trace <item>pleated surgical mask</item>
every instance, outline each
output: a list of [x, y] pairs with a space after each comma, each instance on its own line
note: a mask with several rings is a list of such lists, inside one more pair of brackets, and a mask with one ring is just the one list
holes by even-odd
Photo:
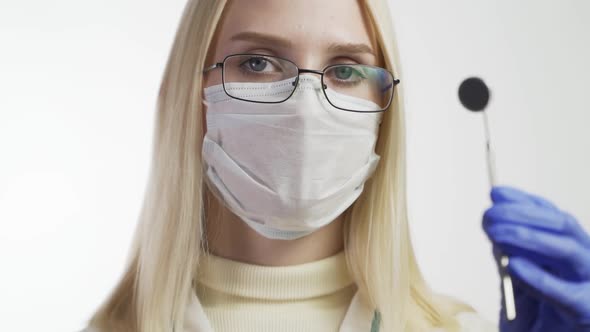
[[[205, 181], [215, 196], [223, 202], [225, 206], [261, 235], [273, 239], [296, 239], [309, 234], [331, 222], [352, 205], [362, 192], [366, 181], [373, 173], [380, 158], [374, 151], [382, 113], [359, 113], [343, 111], [332, 106], [326, 99], [321, 89], [321, 79], [310, 75], [301, 75], [297, 88], [289, 99], [281, 103], [269, 104], [248, 102], [229, 97], [221, 84], [205, 88], [203, 102], [207, 107], [206, 119], [207, 131], [203, 141], [202, 154]], [[291, 87], [275, 82], [271, 83], [226, 83], [225, 87], [233, 95], [264, 97], [283, 93]], [[326, 90], [331, 100], [338, 100], [340, 105], [349, 105], [355, 109], [374, 109], [375, 105], [370, 101]]]

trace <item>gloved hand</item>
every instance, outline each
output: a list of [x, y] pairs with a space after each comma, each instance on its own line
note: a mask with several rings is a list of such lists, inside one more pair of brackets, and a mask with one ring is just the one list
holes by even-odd
[[546, 199], [508, 186], [494, 186], [491, 191], [492, 207], [486, 210], [483, 217], [483, 228], [492, 242], [496, 258], [503, 254], [509, 257], [508, 273], [512, 276], [516, 308], [516, 320], [507, 321], [502, 307], [500, 315], [500, 332], [573, 332], [590, 331], [590, 237], [572, 215], [559, 209]]

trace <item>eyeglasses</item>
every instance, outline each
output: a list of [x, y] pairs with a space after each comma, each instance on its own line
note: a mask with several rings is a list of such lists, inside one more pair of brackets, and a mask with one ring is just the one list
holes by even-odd
[[301, 73], [311, 73], [321, 75], [321, 87], [328, 102], [337, 109], [353, 112], [383, 112], [389, 107], [393, 98], [395, 84], [399, 84], [400, 80], [395, 78], [391, 72], [381, 67], [359, 64], [336, 64], [325, 67], [322, 71], [306, 69], [301, 69], [293, 62], [283, 58], [261, 54], [235, 54], [227, 56], [222, 62], [204, 68], [203, 74], [217, 68], [222, 68], [222, 82], [225, 93], [230, 97], [240, 100], [259, 103], [282, 103], [292, 96], [297, 87]]

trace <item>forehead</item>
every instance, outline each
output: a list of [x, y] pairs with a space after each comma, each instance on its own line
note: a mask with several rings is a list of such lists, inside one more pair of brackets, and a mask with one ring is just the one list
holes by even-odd
[[[358, 0], [229, 0], [225, 9], [216, 34], [216, 50], [215, 54], [217, 58], [225, 56], [235, 51], [239, 41], [233, 40], [232, 37], [243, 32], [258, 32], [288, 39], [291, 43], [289, 49], [282, 50], [293, 55], [306, 53], [323, 49], [327, 45], [352, 43], [369, 45], [376, 54], [378, 50], [374, 34], [372, 32], [371, 23]], [[284, 47], [276, 43], [274, 47], [279, 48]]]

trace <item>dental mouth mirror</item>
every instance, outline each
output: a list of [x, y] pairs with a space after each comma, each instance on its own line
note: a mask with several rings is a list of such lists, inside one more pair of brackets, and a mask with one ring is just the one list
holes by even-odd
[[[490, 134], [487, 114], [484, 110], [488, 104], [490, 97], [490, 91], [482, 79], [475, 77], [471, 77], [464, 80], [459, 87], [458, 93], [460, 101], [464, 107], [470, 111], [483, 113], [484, 125], [486, 144], [486, 151], [488, 174], [491, 188], [496, 185], [496, 176], [493, 151], [491, 145]], [[512, 280], [507, 270], [509, 259], [506, 255], [501, 255], [499, 262], [503, 293], [505, 313], [506, 318], [510, 321], [516, 319], [516, 312]]]

